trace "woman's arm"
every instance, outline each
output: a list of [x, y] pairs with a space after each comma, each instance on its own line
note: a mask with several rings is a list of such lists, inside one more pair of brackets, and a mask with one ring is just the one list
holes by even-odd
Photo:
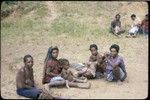
[[54, 77], [54, 76], [58, 76], [58, 74], [53, 73], [51, 69], [51, 67], [47, 67], [46, 70], [46, 74]]
[[120, 64], [121, 60], [119, 58], [115, 63], [108, 59], [107, 58], [107, 62], [114, 68], [118, 66]]

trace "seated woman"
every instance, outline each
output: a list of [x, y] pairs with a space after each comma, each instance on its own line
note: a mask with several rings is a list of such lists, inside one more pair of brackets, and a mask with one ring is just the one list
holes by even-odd
[[59, 50], [58, 47], [54, 46], [56, 47], [50, 47], [49, 49], [44, 63], [45, 63], [44, 69], [43, 72], [43, 78], [42, 82], [43, 84], [47, 83], [46, 87], [47, 85], [47, 89], [48, 88], [52, 86], [65, 86], [66, 84], [66, 82], [69, 86], [83, 88], [87, 88], [83, 86], [80, 86], [80, 84], [72, 82], [68, 82], [63, 78], [61, 76], [62, 67], [60, 65], [58, 60], [57, 59]]
[[122, 57], [118, 55], [119, 51], [119, 46], [115, 44], [113, 44], [110, 48], [110, 53], [108, 53], [104, 56], [106, 56], [105, 61], [106, 59], [106, 65], [107, 63], [106, 68], [106, 80], [109, 81], [114, 81], [123, 82], [127, 76], [127, 75], [123, 59]]

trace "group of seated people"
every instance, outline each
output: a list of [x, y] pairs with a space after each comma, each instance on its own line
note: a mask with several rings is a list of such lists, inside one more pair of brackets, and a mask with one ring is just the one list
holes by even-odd
[[[148, 14], [145, 15], [145, 19], [141, 21], [135, 14], [133, 14], [131, 15], [132, 25], [131, 24], [130, 29], [128, 31], [128, 35], [125, 37], [129, 38], [133, 38], [131, 37], [135, 38], [137, 35], [137, 33], [141, 33], [145, 34], [146, 37], [148, 37]], [[120, 14], [118, 14], [114, 17], [116, 18], [111, 22], [111, 28], [110, 29], [111, 33], [112, 33], [117, 36], [120, 37], [121, 34], [125, 32], [125, 31], [126, 30], [122, 29], [121, 24], [120, 18], [121, 18]]]
[[16, 78], [16, 83], [17, 91], [16, 89], [17, 94], [28, 98], [41, 99], [64, 99], [67, 97], [59, 97], [49, 93], [48, 91], [51, 87], [62, 86], [66, 86], [67, 88], [74, 87], [84, 89], [90, 89], [91, 87], [91, 83], [87, 81], [90, 79], [99, 79], [103, 78], [107, 81], [111, 82], [112, 81], [122, 82], [126, 79], [127, 75], [123, 58], [122, 57], [118, 55], [120, 47], [116, 44], [111, 45], [109, 50], [111, 51], [109, 52], [102, 53], [98, 52], [98, 48], [96, 44], [91, 44], [89, 49], [91, 52], [91, 56], [89, 57], [89, 61], [88, 61], [84, 63], [70, 63], [68, 59], [63, 58], [57, 59], [59, 52], [59, 50], [57, 46], [49, 48], [44, 63], [43, 73], [43, 77], [42, 81], [44, 88], [40, 89], [37, 88], [34, 81], [33, 72], [33, 57], [30, 55], [25, 55], [24, 58], [23, 63], [24, 61], [24, 65], [18, 72]]

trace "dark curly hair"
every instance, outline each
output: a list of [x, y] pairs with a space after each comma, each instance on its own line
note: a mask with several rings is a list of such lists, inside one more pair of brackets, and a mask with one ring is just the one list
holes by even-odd
[[113, 47], [118, 53], [120, 48], [119, 45], [115, 44], [114, 44], [112, 46], [111, 44], [110, 51]]
[[69, 61], [68, 60], [64, 58], [61, 58], [58, 60], [60, 65], [65, 65], [69, 64]]
[[120, 19], [120, 16], [121, 18], [120, 14], [116, 14], [115, 17], [116, 19], [117, 17], [118, 15]]
[[23, 59], [24, 63], [26, 62], [27, 58], [32, 58], [33, 60], [33, 57], [32, 56], [28, 54], [29, 55], [25, 55]]
[[135, 13], [134, 15], [133, 13], [131, 16], [132, 19], [132, 17], [136, 17]]
[[97, 51], [98, 49], [98, 48], [96, 44], [91, 44], [89, 49], [90, 51], [92, 47], [93, 48], [94, 47]]

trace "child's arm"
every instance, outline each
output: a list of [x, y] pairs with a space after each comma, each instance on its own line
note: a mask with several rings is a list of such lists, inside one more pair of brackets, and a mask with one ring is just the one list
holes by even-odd
[[62, 70], [61, 75], [63, 78], [67, 80], [68, 76], [68, 74], [66, 70]]
[[93, 59], [92, 54], [89, 58], [89, 62], [93, 62]]
[[101, 55], [100, 54], [97, 58], [97, 63], [98, 65], [102, 64], [103, 60], [103, 56]]

